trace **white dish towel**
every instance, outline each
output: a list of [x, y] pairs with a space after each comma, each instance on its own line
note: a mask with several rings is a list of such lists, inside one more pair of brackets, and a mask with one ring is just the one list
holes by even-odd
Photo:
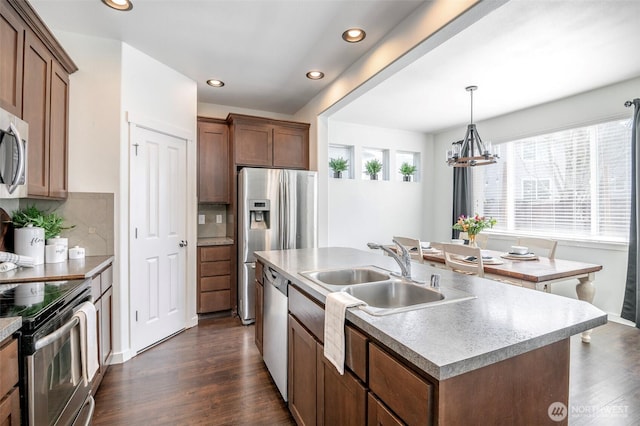
[[342, 375], [344, 374], [345, 345], [344, 321], [347, 308], [362, 305], [366, 305], [366, 303], [345, 292], [334, 292], [327, 295], [325, 305], [324, 342], [324, 355], [336, 368], [338, 372]]
[[97, 320], [95, 306], [89, 302], [84, 302], [78, 309], [74, 315], [78, 317], [80, 321], [80, 346], [82, 370], [82, 375], [88, 384], [93, 378], [98, 369], [99, 364], [98, 357], [97, 326]]

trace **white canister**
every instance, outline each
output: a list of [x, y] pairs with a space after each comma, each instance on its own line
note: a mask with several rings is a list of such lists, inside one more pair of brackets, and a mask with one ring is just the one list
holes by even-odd
[[61, 244], [47, 244], [45, 247], [45, 263], [58, 263], [63, 262], [67, 260], [67, 247]]
[[68, 238], [62, 238], [59, 236], [55, 236], [57, 237], [47, 239], [46, 241], [46, 245], [61, 245], [65, 247], [65, 259], [66, 261], [68, 246]]
[[16, 228], [14, 231], [14, 249], [16, 254], [30, 257], [34, 259], [34, 265], [39, 265], [44, 263], [45, 257], [45, 247], [44, 228], [36, 227], [29, 225], [27, 227], [21, 228]]
[[85, 256], [85, 252], [84, 248], [78, 246], [74, 246], [68, 250], [68, 255], [69, 259], [83, 259]]
[[26, 283], [17, 285], [15, 289], [14, 298], [14, 304], [18, 306], [24, 306], [28, 307], [33, 305], [44, 301], [45, 291], [45, 282], [36, 282], [34, 283]]

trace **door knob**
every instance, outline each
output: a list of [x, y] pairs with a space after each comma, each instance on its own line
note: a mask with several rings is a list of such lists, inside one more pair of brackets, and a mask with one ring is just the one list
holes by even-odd
[[186, 247], [188, 244], [189, 243], [185, 240], [181, 240], [179, 244], [179, 247]]

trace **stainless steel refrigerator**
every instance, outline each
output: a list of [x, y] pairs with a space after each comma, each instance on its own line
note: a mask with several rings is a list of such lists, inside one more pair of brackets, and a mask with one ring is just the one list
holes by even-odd
[[238, 178], [238, 269], [238, 310], [242, 323], [246, 325], [255, 322], [255, 251], [259, 251], [315, 247], [317, 243], [317, 172], [297, 170], [253, 168], [242, 168]]

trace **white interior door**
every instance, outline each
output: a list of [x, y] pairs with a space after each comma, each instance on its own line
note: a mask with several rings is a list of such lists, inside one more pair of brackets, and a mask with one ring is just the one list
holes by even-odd
[[131, 164], [130, 223], [131, 227], [130, 246], [130, 287], [132, 314], [132, 349], [139, 351], [185, 328], [185, 293], [186, 271], [185, 265], [186, 249], [181, 244], [186, 235], [186, 140], [135, 126], [132, 133], [133, 145]]

